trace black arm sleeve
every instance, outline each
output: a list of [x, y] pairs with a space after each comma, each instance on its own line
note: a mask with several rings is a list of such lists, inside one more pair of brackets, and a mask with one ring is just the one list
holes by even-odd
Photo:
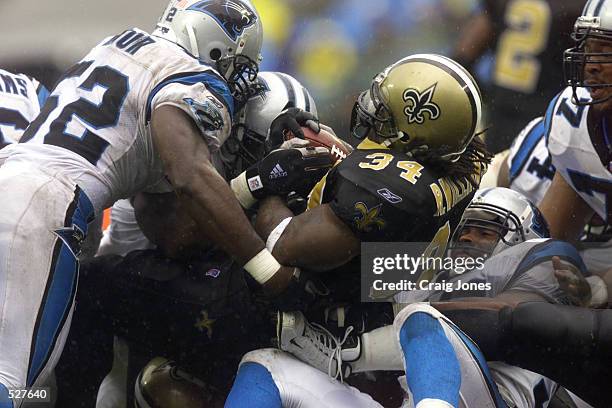
[[515, 308], [506, 307], [499, 311], [481, 310], [452, 310], [444, 313], [479, 345], [487, 360], [498, 360], [542, 374], [561, 384], [595, 407], [607, 407], [612, 399], [612, 390], [609, 386], [612, 380], [612, 310], [598, 310], [551, 304], [539, 302], [521, 304]]

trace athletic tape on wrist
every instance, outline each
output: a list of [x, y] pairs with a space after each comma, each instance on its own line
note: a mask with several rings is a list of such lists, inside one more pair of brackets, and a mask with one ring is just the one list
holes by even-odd
[[280, 222], [272, 231], [269, 235], [266, 243], [266, 247], [272, 254], [273, 249], [277, 242], [280, 237], [290, 222], [293, 217], [287, 217]]
[[[253, 196], [249, 187], [249, 180], [247, 180], [246, 172], [242, 172], [239, 176], [231, 180], [230, 185], [238, 201], [239, 201], [243, 208], [247, 209], [254, 205], [258, 200]], [[256, 183], [258, 180], [251, 180], [252, 183]], [[262, 180], [259, 180], [260, 185]]]
[[589, 304], [590, 307], [600, 307], [606, 305], [608, 302], [608, 292], [606, 284], [600, 276], [593, 275], [586, 278], [586, 280], [589, 284], [591, 288], [591, 300]]
[[274, 257], [269, 250], [264, 248], [256, 255], [244, 265], [244, 268], [258, 283], [263, 284], [273, 277], [281, 267], [278, 261]]

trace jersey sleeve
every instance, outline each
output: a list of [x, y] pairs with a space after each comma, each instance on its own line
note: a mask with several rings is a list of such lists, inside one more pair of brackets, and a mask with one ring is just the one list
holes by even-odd
[[42, 108], [48, 98], [50, 93], [48, 89], [41, 83], [37, 83], [39, 82], [35, 80], [33, 81], [36, 81], [36, 89], [37, 97], [40, 108]]
[[536, 146], [543, 136], [545, 131], [543, 117], [538, 117], [529, 122], [527, 126], [522, 130], [512, 143], [507, 160], [509, 171], [509, 180], [511, 184], [520, 174], [522, 170], [523, 170]]
[[197, 72], [173, 75], [160, 82], [152, 91], [149, 100], [148, 115], [157, 108], [167, 105], [173, 106], [182, 110], [194, 120], [210, 148], [214, 151], [218, 149], [228, 137], [231, 127], [231, 119], [234, 108], [233, 100], [226, 82], [213, 72]]
[[409, 240], [410, 233], [421, 228], [421, 219], [419, 211], [430, 206], [417, 205], [411, 206], [412, 210], [408, 210], [404, 205], [398, 207], [398, 203], [405, 204], [405, 198], [393, 193], [389, 187], [381, 187], [377, 190], [368, 185], [367, 180], [357, 180], [345, 172], [342, 166], [338, 166], [327, 174], [324, 196], [324, 202], [328, 203], [335, 214], [339, 218], [348, 226], [361, 241], [371, 242], [402, 241]]

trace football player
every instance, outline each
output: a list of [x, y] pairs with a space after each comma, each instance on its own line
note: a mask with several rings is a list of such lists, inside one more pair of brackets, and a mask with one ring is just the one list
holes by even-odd
[[[266, 399], [268, 406], [380, 406], [368, 397], [339, 382], [330, 382], [322, 372], [335, 376], [355, 370], [405, 370], [411, 406], [424, 407], [476, 407], [505, 406], [536, 407], [547, 403], [556, 388], [554, 383], [540, 375], [500, 363], [486, 363], [476, 345], [437, 310], [419, 303], [408, 305], [396, 316], [394, 326], [387, 326], [362, 335], [357, 347], [348, 348], [323, 329], [306, 323], [301, 313], [282, 313], [278, 328], [279, 342], [282, 349], [289, 351], [313, 367], [304, 366], [291, 356], [275, 350], [254, 351], [244, 356], [234, 388], [228, 399], [230, 406], [235, 406], [256, 381], [260, 391], [255, 395]], [[566, 304], [570, 301], [555, 278], [554, 269], [575, 268], [581, 272], [586, 272], [577, 251], [570, 245], [559, 241], [538, 239], [547, 235], [546, 224], [536, 207], [518, 193], [504, 188], [481, 189], [468, 207], [451, 242], [449, 252], [451, 256], [482, 255], [489, 257], [482, 268], [456, 274], [452, 271], [437, 276], [436, 282], [458, 283], [488, 282], [491, 288], [479, 290], [430, 291], [423, 300], [435, 302], [461, 299], [494, 305], [500, 303], [514, 304], [535, 301]], [[352, 356], [352, 362], [342, 365], [342, 357]], [[556, 258], [551, 266], [551, 253], [564, 259], [565, 264]], [[330, 397], [338, 404], [327, 403]], [[315, 367], [322, 371], [317, 375]], [[294, 386], [301, 378], [299, 387]]]
[[493, 53], [495, 58], [491, 74], [491, 85], [485, 94], [492, 127], [486, 142], [490, 150], [496, 153], [508, 148], [512, 140], [519, 132], [525, 123], [541, 113], [541, 108], [557, 91], [563, 80], [562, 74], [558, 68], [562, 51], [571, 45], [571, 40], [564, 34], [570, 31], [586, 0], [520, 0], [480, 0], [480, 6], [470, 21], [464, 25], [451, 56], [469, 69], [489, 50]]
[[[556, 170], [552, 163], [552, 157], [546, 145], [544, 117], [540, 117], [531, 121], [521, 132], [514, 141], [507, 158], [501, 167], [498, 185], [508, 187], [521, 193], [538, 206], [551, 184]], [[584, 235], [576, 244], [589, 271], [594, 274], [604, 273], [612, 266], [609, 255], [612, 245], [612, 230], [596, 213], [586, 227]]]
[[5, 70], [0, 69], [0, 149], [12, 143], [18, 142], [23, 132], [29, 124], [38, 114], [48, 95], [48, 90], [40, 83], [35, 79], [23, 74], [14, 74]]
[[[461, 66], [446, 57], [430, 54], [418, 54], [399, 60], [374, 78], [371, 88], [361, 93], [353, 111], [352, 132], [363, 140], [358, 147], [320, 180], [309, 195], [307, 211], [295, 216], [280, 198], [269, 193], [264, 184], [269, 175], [256, 165], [232, 180], [231, 185], [243, 207], [248, 208], [261, 198], [255, 227], [262, 237], [267, 237], [267, 248], [283, 263], [317, 271], [328, 270], [345, 264], [360, 253], [360, 241], [430, 241], [443, 249], [476, 189], [490, 157], [477, 136], [482, 129], [480, 120], [482, 111], [481, 99], [477, 84]], [[281, 277], [284, 287], [292, 284], [295, 276], [287, 275]]]
[[538, 117], [529, 122], [525, 128], [521, 131], [513, 142], [508, 155], [501, 167], [498, 185], [502, 187], [507, 187], [519, 192], [527, 197], [536, 205], [540, 203], [552, 181], [555, 171], [551, 158], [546, 146], [545, 140], [544, 117]]
[[[251, 87], [252, 95], [245, 105], [236, 115], [230, 136], [217, 153], [212, 156], [216, 168], [225, 178], [230, 180], [265, 156], [265, 142], [269, 128], [274, 118], [288, 108], [298, 108], [316, 117], [317, 113], [315, 101], [308, 90], [297, 80], [288, 74], [277, 72], [260, 72], [255, 83]], [[140, 193], [133, 199], [141, 209], [139, 215], [141, 222], [148, 229], [147, 237], [143, 234], [138, 224], [132, 203], [128, 199], [116, 202], [111, 209], [111, 224], [105, 232], [97, 255], [114, 254], [122, 256], [134, 250], [152, 248], [159, 244], [166, 255], [176, 255], [177, 250], [176, 245], [189, 246], [188, 242], [182, 242], [177, 237], [195, 236], [199, 230], [193, 219], [187, 221], [188, 215], [181, 209], [176, 209], [177, 204], [174, 194], [148, 194]], [[194, 237], [193, 246], [209, 240]], [[161, 219], [158, 214], [166, 214], [165, 218]], [[196, 230], [190, 231], [186, 224]], [[151, 238], [156, 244], [151, 243]]]
[[[113, 206], [113, 217], [97, 258], [82, 265], [76, 302], [77, 306], [66, 348], [56, 370], [60, 392], [58, 404], [88, 406], [94, 404], [96, 387], [108, 369], [111, 334], [120, 335], [126, 341], [116, 340], [123, 359], [114, 363], [114, 372], [124, 365], [137, 370], [121, 370], [106, 377], [97, 398], [98, 406], [116, 406], [117, 399], [132, 400], [136, 373], [155, 355], [171, 357], [206, 383], [224, 391], [229, 385], [241, 356], [248, 350], [269, 344], [270, 323], [267, 318], [267, 305], [260, 300], [253, 301], [243, 278], [241, 266], [227, 257], [223, 252], [210, 247], [210, 241], [177, 201], [175, 193], [151, 194], [138, 193], [133, 200], [138, 211], [136, 215], [129, 200], [122, 200]], [[231, 135], [217, 155], [220, 174], [238, 174], [265, 155], [264, 143], [271, 121], [287, 108], [298, 108], [314, 116], [317, 112], [315, 101], [307, 90], [292, 76], [278, 72], [260, 72], [249, 99], [236, 116]], [[146, 398], [151, 406], [165, 395], [180, 392], [172, 390], [175, 370], [143, 370], [144, 380], [136, 385], [136, 398]], [[177, 364], [158, 359], [150, 363], [155, 366], [173, 367]], [[80, 364], [84, 354], [91, 358], [87, 368]], [[160, 380], [168, 386], [150, 386]], [[126, 371], [130, 386], [126, 391], [125, 383]], [[211, 393], [204, 398], [215, 398]], [[109, 255], [122, 255], [123, 259]]]
[[0, 219], [0, 299], [2, 312], [0, 328], [0, 403], [2, 407], [21, 406], [21, 400], [10, 401], [7, 389], [37, 386], [42, 382], [56, 363], [64, 344], [71, 317], [77, 278], [79, 245], [87, 234], [87, 224], [115, 201], [149, 189], [175, 190], [192, 216], [216, 243], [260, 280], [279, 270], [290, 275], [272, 256], [251, 226], [228, 186], [211, 164], [210, 155], [229, 137], [232, 113], [248, 94], [247, 85], [256, 77], [262, 40], [261, 20], [250, 4], [239, 0], [170, 1], [153, 34], [134, 28], [104, 39], [82, 60], [67, 71], [47, 100], [40, 114], [29, 126], [19, 143], [0, 150], [0, 191], [6, 200]]
[[551, 185], [541, 203], [540, 207], [550, 226], [552, 236], [576, 243], [586, 223], [595, 212], [604, 222], [609, 223], [612, 215], [612, 139], [608, 117], [612, 109], [612, 77], [610, 52], [612, 52], [612, 1], [604, 0], [598, 1], [594, 0], [587, 3], [582, 14], [576, 21], [573, 37], [576, 45], [564, 53], [564, 69], [568, 87], [552, 100], [547, 110], [544, 121], [545, 135], [552, 162], [556, 170]]

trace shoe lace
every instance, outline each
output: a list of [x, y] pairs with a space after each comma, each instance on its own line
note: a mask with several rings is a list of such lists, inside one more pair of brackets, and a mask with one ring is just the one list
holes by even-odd
[[[311, 335], [314, 341], [323, 345], [324, 349], [329, 351], [328, 356], [329, 359], [328, 364], [328, 376], [334, 379], [339, 379], [341, 383], [344, 380], [342, 366], [343, 366], [342, 355], [342, 347], [348, 338], [348, 337], [355, 328], [352, 326], [348, 326], [342, 339], [337, 338], [327, 329], [321, 325], [313, 322], [308, 324], [313, 328]], [[332, 375], [334, 364], [334, 360], [336, 365], [336, 374]]]

